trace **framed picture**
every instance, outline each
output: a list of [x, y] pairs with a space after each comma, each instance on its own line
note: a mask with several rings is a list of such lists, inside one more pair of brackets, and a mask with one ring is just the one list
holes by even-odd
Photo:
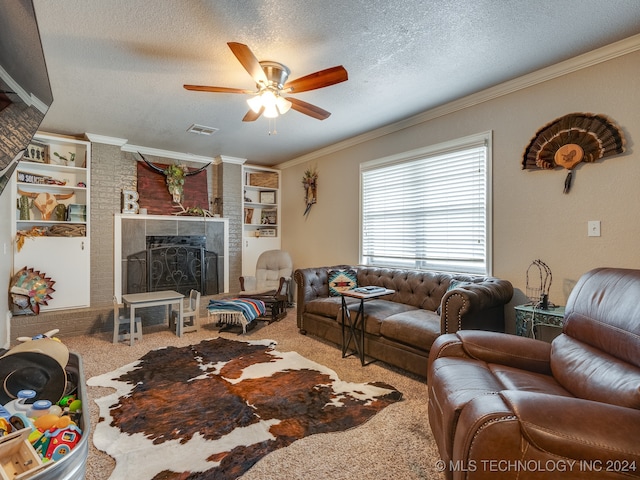
[[275, 209], [270, 209], [264, 208], [261, 212], [261, 221], [260, 223], [264, 225], [273, 225], [277, 224], [277, 210]]
[[23, 159], [34, 162], [41, 163], [46, 163], [46, 145], [36, 142], [32, 142], [27, 148], [24, 153]]
[[244, 211], [244, 223], [247, 224], [251, 224], [252, 222], [254, 210], [253, 208], [245, 208]]
[[276, 235], [276, 229], [274, 228], [262, 228], [258, 229], [258, 235], [261, 237], [275, 237]]
[[267, 204], [275, 204], [276, 202], [276, 196], [275, 191], [261, 191], [260, 194], [260, 203]]

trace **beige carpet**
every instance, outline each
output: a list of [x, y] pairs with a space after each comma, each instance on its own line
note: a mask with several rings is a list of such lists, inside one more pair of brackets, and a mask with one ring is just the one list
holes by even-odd
[[[345, 479], [357, 476], [371, 480], [384, 479], [444, 479], [443, 475], [437, 470], [437, 450], [428, 424], [426, 383], [423, 379], [378, 362], [362, 367], [356, 357], [342, 358], [338, 347], [298, 333], [295, 320], [295, 309], [290, 309], [288, 316], [282, 320], [269, 325], [263, 322], [245, 335], [238, 336], [236, 331], [219, 334], [232, 339], [272, 339], [278, 342], [277, 351], [295, 351], [308, 358], [335, 370], [342, 380], [354, 382], [382, 381], [392, 385], [403, 393], [403, 400], [384, 409], [364, 425], [345, 432], [315, 435], [300, 440], [288, 447], [273, 452], [259, 462], [241, 478], [245, 480], [288, 479], [304, 479], [308, 480]], [[216, 325], [206, 325], [197, 332], [187, 333], [181, 339], [166, 329], [143, 330], [143, 340], [130, 348], [127, 344], [112, 345], [110, 334], [65, 338], [61, 331], [60, 338], [71, 350], [81, 355], [86, 379], [112, 370], [137, 359], [149, 350], [169, 345], [186, 346], [204, 339], [219, 336]], [[115, 463], [109, 456], [97, 450], [90, 441], [86, 480], [103, 480], [108, 479]], [[111, 392], [108, 388], [86, 387], [90, 403], [91, 423], [94, 430], [98, 417], [98, 408], [93, 400]]]

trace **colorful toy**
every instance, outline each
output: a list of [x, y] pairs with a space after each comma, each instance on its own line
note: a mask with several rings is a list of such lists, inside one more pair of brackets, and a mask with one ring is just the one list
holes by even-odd
[[77, 412], [81, 410], [82, 404], [81, 400], [75, 400], [71, 402], [68, 407], [70, 412], [73, 413]]
[[72, 402], [76, 400], [77, 397], [74, 395], [67, 395], [62, 398], [58, 403], [59, 406], [63, 408], [68, 407]]
[[43, 432], [53, 429], [58, 429], [65, 428], [72, 424], [72, 419], [68, 415], [62, 416], [58, 416], [54, 414], [47, 414], [42, 416], [35, 419], [33, 423], [34, 423], [35, 428]]
[[2, 417], [0, 417], [0, 437], [7, 435], [13, 431], [13, 428], [11, 424], [6, 418]]
[[75, 447], [82, 437], [82, 431], [75, 425], [70, 425], [65, 428], [56, 429], [44, 432], [35, 443], [32, 444], [37, 453], [42, 457], [44, 461], [50, 460], [55, 461], [59, 460], [71, 451]]

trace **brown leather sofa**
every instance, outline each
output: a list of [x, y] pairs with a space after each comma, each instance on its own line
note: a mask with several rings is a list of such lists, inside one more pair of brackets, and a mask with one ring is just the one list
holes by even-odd
[[475, 331], [463, 331], [439, 337], [431, 350], [428, 370], [429, 420], [448, 479], [619, 479], [640, 478], [640, 277], [640, 270], [603, 268], [593, 270], [582, 276], [570, 294], [565, 311], [562, 334], [550, 344], [537, 340], [505, 334]]
[[[510, 282], [492, 277], [461, 275], [405, 269], [393, 269], [340, 265], [336, 266], [299, 269], [294, 272], [294, 279], [297, 285], [296, 305], [297, 309], [297, 326], [303, 334], [311, 334], [341, 346], [342, 341], [341, 296], [329, 296], [328, 270], [345, 269], [357, 270], [357, 286], [381, 286], [394, 290], [393, 294], [367, 301], [365, 305], [365, 352], [367, 357], [379, 360], [422, 376], [426, 375], [429, 351], [435, 339], [441, 334], [462, 329], [483, 329], [495, 331], [504, 331], [504, 307], [510, 300], [513, 294], [513, 288]], [[346, 298], [350, 310], [355, 311], [360, 303], [354, 298]], [[448, 291], [452, 279], [467, 283]]]

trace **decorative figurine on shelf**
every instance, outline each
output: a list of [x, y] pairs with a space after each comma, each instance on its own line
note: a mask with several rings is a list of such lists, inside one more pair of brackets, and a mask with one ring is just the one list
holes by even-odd
[[29, 196], [22, 194], [18, 200], [18, 207], [20, 214], [20, 220], [26, 220], [26, 221], [30, 220], [31, 213], [31, 209], [33, 206], [33, 200], [28, 197]]
[[59, 203], [55, 207], [53, 211], [53, 220], [58, 221], [65, 221], [67, 216], [67, 208], [64, 204]]
[[55, 156], [60, 160], [62, 165], [71, 166], [75, 166], [75, 158], [76, 154], [72, 152], [69, 152], [69, 157], [63, 156], [58, 153], [59, 152], [54, 152], [54, 156]]
[[138, 154], [143, 160], [147, 164], [155, 171], [162, 174], [166, 177], [166, 183], [170, 194], [171, 194], [173, 202], [179, 204], [183, 199], [183, 189], [185, 181], [185, 177], [197, 174], [207, 168], [211, 164], [207, 164], [202, 167], [192, 171], [185, 165], [171, 165], [164, 169], [160, 168], [149, 161], [141, 154], [138, 151]]
[[304, 173], [302, 181], [303, 187], [305, 190], [305, 201], [306, 207], [303, 216], [306, 216], [309, 212], [313, 204], [317, 203], [317, 183], [318, 175], [317, 171], [314, 167], [313, 169], [307, 169]]
[[66, 194], [53, 194], [46, 192], [36, 193], [38, 192], [25, 192], [18, 189], [18, 193], [23, 196], [26, 196], [34, 199], [33, 204], [40, 212], [43, 220], [50, 220], [52, 214], [58, 204], [58, 200], [63, 200], [71, 198], [74, 194], [73, 192]]

